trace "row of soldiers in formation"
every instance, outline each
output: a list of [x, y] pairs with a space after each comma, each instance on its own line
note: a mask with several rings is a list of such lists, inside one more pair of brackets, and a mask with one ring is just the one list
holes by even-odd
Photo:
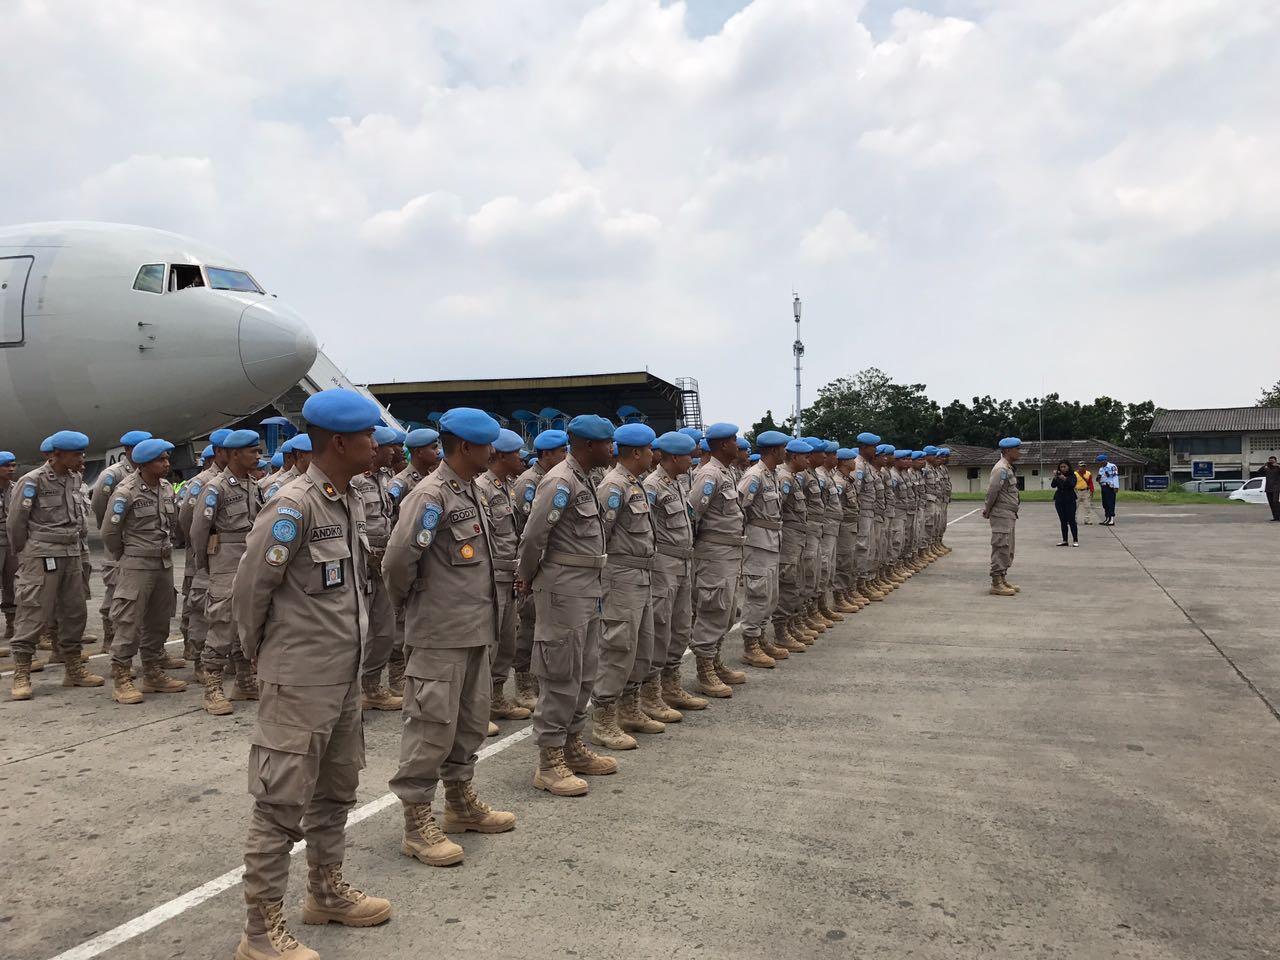
[[[457, 407], [441, 417], [439, 429], [400, 434], [380, 424], [378, 407], [353, 391], [329, 390], [311, 397], [302, 411], [308, 431], [292, 441], [280, 473], [252, 482], [260, 438], [252, 431], [215, 432], [205, 470], [175, 497], [165, 478], [171, 444], [151, 437], [136, 443], [110, 480], [100, 527], [112, 561], [113, 693], [120, 702], [173, 688], [161, 659], [175, 600], [171, 558], [175, 523], [187, 532], [186, 653], [198, 654], [208, 712], [229, 712], [221, 673], [234, 663], [233, 697], [261, 698], [249, 761], [249, 786], [255, 800], [245, 857], [247, 920], [237, 957], [314, 959], [289, 931], [282, 914], [290, 846], [305, 836], [309, 869], [303, 920], [367, 926], [389, 918], [390, 903], [355, 890], [341, 875], [344, 827], [364, 759], [360, 707], [403, 708], [400, 766], [390, 785], [404, 806], [403, 852], [433, 866], [459, 863], [465, 852], [447, 833], [510, 831], [517, 819], [482, 802], [472, 785], [477, 749], [497, 718], [532, 719], [539, 752], [532, 785], [557, 797], [586, 795], [589, 777], [617, 773], [618, 763], [585, 743], [622, 751], [744, 684], [747, 674], [724, 663], [723, 644], [740, 616], [745, 664], [762, 670], [809, 650], [819, 635], [949, 551], [942, 543], [950, 494], [945, 447], [902, 451], [865, 432], [850, 449], [820, 439], [761, 433], [753, 455], [732, 423], [668, 433], [587, 415], [536, 436], [531, 463], [521, 460], [522, 439], [480, 411]], [[65, 430], [54, 437], [49, 463], [20, 479], [11, 501], [9, 529], [29, 592], [20, 597], [14, 693], [30, 697], [30, 660], [41, 623], [57, 619], [69, 677], [83, 679], [71, 605], [84, 622], [83, 583], [28, 547], [79, 543], [85, 530], [82, 498], [71, 494], [88, 439]], [[686, 690], [679, 673], [686, 651], [694, 654], [696, 677]], [[437, 823], [432, 806], [438, 782], [445, 783], [444, 817]], [[130, 667], [138, 650], [143, 658], [143, 690], [135, 689]], [[409, 463], [393, 471], [395, 451], [408, 447]], [[503, 693], [514, 665], [515, 696]]]

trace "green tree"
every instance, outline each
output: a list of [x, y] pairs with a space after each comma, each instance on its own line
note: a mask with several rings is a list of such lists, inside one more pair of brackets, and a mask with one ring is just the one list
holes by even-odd
[[1106, 396], [1097, 398], [1091, 403], [1081, 407], [1078, 424], [1081, 432], [1075, 439], [1099, 439], [1118, 444], [1124, 442], [1125, 404]]
[[886, 441], [919, 447], [942, 439], [941, 412], [937, 404], [927, 397], [924, 384], [896, 384], [882, 371], [872, 366], [851, 377], [841, 378], [821, 388], [817, 400], [804, 410], [801, 420], [803, 433], [837, 440], [843, 444], [851, 444], [859, 431], [870, 430], [884, 437]]
[[1256, 404], [1259, 407], [1280, 407], [1280, 381], [1278, 381], [1269, 388], [1265, 388], [1262, 394]]
[[779, 424], [774, 420], [771, 409], [766, 411], [765, 415], [751, 427], [749, 431], [743, 436], [754, 445], [756, 437], [763, 432], [774, 430], [790, 435], [792, 431], [792, 422], [789, 417], [783, 424]]

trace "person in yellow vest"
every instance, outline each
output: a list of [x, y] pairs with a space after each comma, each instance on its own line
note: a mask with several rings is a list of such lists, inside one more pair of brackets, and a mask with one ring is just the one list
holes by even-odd
[[1094, 485], [1092, 472], [1088, 470], [1085, 461], [1080, 461], [1075, 472], [1075, 489], [1077, 501], [1077, 514], [1081, 522], [1087, 525], [1092, 525], [1092, 502]]

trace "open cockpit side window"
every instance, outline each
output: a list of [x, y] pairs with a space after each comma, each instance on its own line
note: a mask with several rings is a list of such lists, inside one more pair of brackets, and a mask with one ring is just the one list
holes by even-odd
[[161, 295], [164, 291], [166, 264], [146, 264], [139, 269], [133, 286], [133, 290]]
[[170, 268], [169, 285], [169, 292], [175, 292], [194, 287], [202, 287], [206, 285], [199, 265], [191, 264], [172, 264]]

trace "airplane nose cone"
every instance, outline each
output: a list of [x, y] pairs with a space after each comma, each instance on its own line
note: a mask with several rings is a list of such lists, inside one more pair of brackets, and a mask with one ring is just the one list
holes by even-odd
[[317, 343], [311, 331], [292, 309], [275, 301], [251, 305], [242, 312], [239, 329], [239, 347], [243, 368], [250, 382], [270, 397], [275, 398], [297, 384], [311, 367], [317, 354]]

